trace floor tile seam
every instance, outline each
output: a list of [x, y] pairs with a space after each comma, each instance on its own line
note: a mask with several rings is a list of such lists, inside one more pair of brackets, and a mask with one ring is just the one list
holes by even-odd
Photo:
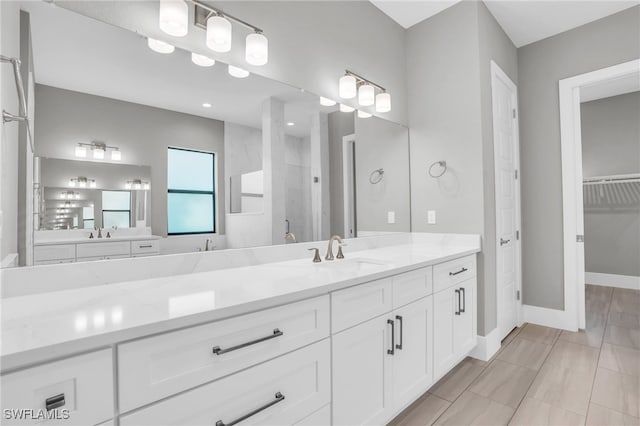
[[[597, 369], [600, 368], [600, 360], [602, 352], [602, 347], [604, 343], [604, 334], [603, 338], [598, 349], [598, 355], [596, 365], [596, 369], [593, 378], [589, 395], [587, 410], [587, 416], [589, 412], [589, 404], [591, 403], [595, 386], [596, 379], [597, 375]], [[614, 292], [612, 290], [609, 299], [606, 310], [605, 321], [604, 325], [605, 327], [605, 333], [606, 335], [606, 330], [608, 323], [608, 319], [611, 308], [613, 297]]]
[[620, 411], [613, 408], [607, 407], [601, 404], [594, 402], [590, 401], [589, 403], [590, 405], [592, 404], [598, 406], [598, 407], [613, 411], [616, 413], [630, 417], [636, 419], [640, 419], [640, 417], [636, 416], [626, 413]]

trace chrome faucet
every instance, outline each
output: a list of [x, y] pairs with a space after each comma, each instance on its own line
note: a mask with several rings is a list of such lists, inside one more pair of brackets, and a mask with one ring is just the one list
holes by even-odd
[[329, 239], [327, 252], [325, 258], [325, 260], [334, 260], [333, 249], [332, 251], [333, 245], [333, 240], [337, 240], [339, 245], [338, 252], [336, 256], [337, 259], [343, 259], [344, 257], [343, 253], [342, 252], [342, 245], [344, 244], [342, 238], [338, 235], [334, 235]]

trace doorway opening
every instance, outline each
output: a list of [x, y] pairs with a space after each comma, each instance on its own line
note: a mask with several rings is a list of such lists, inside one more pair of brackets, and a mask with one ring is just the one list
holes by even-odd
[[355, 134], [351, 134], [343, 137], [343, 183], [344, 205], [344, 231], [343, 235], [347, 238], [356, 238], [357, 236], [356, 187], [356, 143]]

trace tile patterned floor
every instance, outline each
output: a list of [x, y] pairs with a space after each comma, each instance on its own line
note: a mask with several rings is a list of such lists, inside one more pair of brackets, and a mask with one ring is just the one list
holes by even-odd
[[587, 330], [575, 333], [529, 324], [515, 330], [505, 339], [499, 352], [488, 362], [467, 358], [437, 383], [424, 395], [391, 422], [391, 426], [464, 425], [587, 425], [591, 426], [620, 425], [640, 426], [640, 291], [617, 289], [587, 285], [586, 294]]

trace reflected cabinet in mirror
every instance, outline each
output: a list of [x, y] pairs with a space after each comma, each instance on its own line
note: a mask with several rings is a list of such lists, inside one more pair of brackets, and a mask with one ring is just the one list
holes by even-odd
[[[335, 233], [346, 237], [410, 231], [409, 204], [409, 151], [408, 128], [376, 117], [361, 118], [354, 112], [340, 112], [339, 105], [322, 106], [318, 95], [257, 75], [255, 66], [241, 79], [225, 62], [225, 58], [190, 39], [166, 54], [150, 49], [144, 28], [125, 29], [100, 21], [93, 8], [73, 2], [47, 3], [21, 2], [24, 43], [30, 57], [22, 62], [30, 74], [27, 90], [34, 114], [34, 142], [35, 148], [33, 213], [22, 207], [21, 216], [35, 215], [32, 240], [27, 229], [20, 230], [29, 250], [39, 245], [91, 240], [108, 232], [111, 238], [134, 241], [143, 237], [157, 242], [153, 254], [295, 243], [327, 239]], [[140, 22], [157, 21], [157, 2], [147, 2], [139, 7]], [[115, 0], [101, 3], [116, 12], [127, 6]], [[201, 61], [203, 55], [216, 61]], [[24, 167], [21, 174], [32, 173]], [[195, 26], [193, 32], [205, 32]]]

